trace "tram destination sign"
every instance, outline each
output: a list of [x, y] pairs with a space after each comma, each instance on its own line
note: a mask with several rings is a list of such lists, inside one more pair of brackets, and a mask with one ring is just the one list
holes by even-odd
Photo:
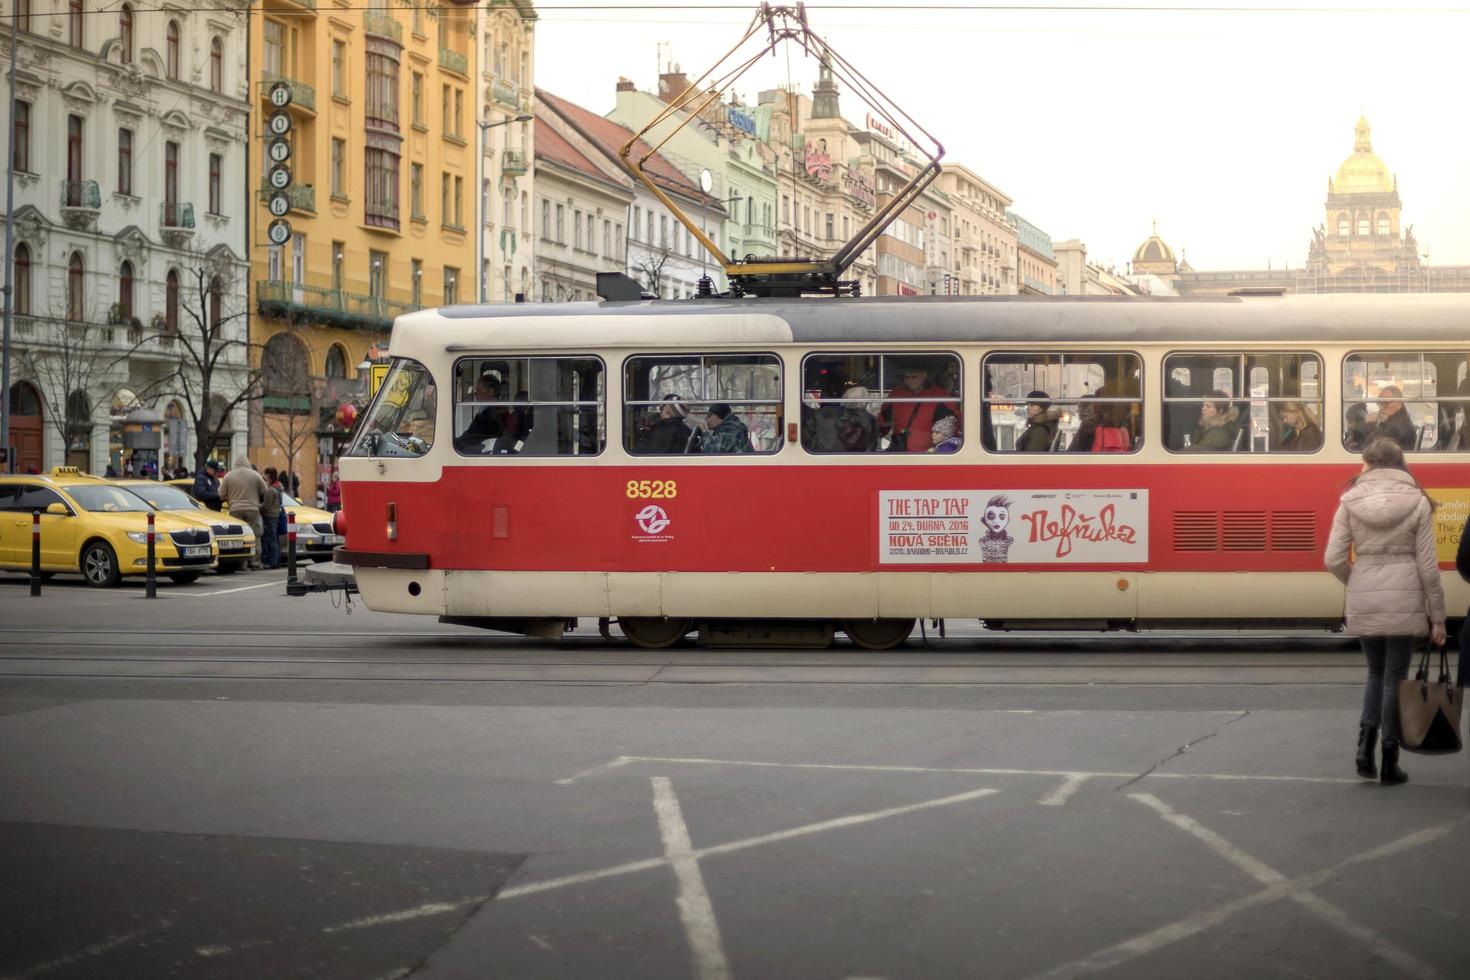
[[1148, 559], [1148, 490], [1139, 489], [1029, 490], [919, 490], [881, 491], [878, 496], [879, 563], [891, 564], [1033, 565], [1037, 564], [1146, 563]]

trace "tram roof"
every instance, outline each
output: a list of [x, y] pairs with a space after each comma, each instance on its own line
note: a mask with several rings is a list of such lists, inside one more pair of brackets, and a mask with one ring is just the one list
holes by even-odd
[[444, 345], [451, 351], [505, 348], [695, 346], [738, 344], [863, 344], [1212, 343], [1466, 344], [1470, 337], [1470, 294], [1325, 295], [1181, 297], [873, 297], [850, 299], [709, 299], [451, 306], [400, 316], [394, 330], [394, 353]]

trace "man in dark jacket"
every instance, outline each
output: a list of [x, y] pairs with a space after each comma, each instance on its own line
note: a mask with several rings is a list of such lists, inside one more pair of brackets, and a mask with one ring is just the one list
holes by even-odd
[[1402, 390], [1396, 386], [1390, 385], [1382, 388], [1379, 395], [1381, 403], [1379, 412], [1363, 443], [1364, 447], [1371, 444], [1374, 439], [1382, 437], [1391, 439], [1406, 451], [1413, 451], [1416, 447], [1416, 428], [1404, 407]]
[[1061, 413], [1052, 407], [1048, 394], [1040, 390], [1033, 390], [1027, 396], [1026, 412], [1028, 423], [1016, 443], [1016, 452], [1046, 452], [1051, 450], [1059, 422]]
[[[1467, 610], [1466, 620], [1461, 624], [1459, 640], [1460, 650], [1457, 684], [1463, 688], [1470, 688], [1470, 610]], [[1470, 581], [1470, 517], [1468, 517], [1462, 529], [1456, 556], [1456, 568], [1463, 580]]]
[[213, 459], [209, 459], [196, 476], [191, 494], [194, 498], [216, 512], [221, 509], [221, 501], [218, 476], [219, 464]]

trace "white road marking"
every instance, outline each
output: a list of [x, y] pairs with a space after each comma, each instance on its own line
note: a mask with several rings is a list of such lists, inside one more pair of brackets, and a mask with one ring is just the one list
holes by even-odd
[[678, 886], [676, 901], [682, 923], [694, 957], [695, 974], [703, 980], [726, 980], [731, 974], [716, 918], [677, 798], [667, 777], [650, 777], [654, 794], [654, 808], [657, 816], [665, 857], [674, 873]]
[[412, 908], [389, 913], [363, 917], [343, 923], [322, 927], [321, 932], [329, 934], [407, 921], [449, 913], [486, 901], [489, 896], [480, 896], [452, 903], [428, 903]]
[[585, 777], [627, 765], [630, 760], [628, 756], [621, 756], [609, 762], [587, 769], [568, 777], [554, 781], [555, 785], [569, 785], [578, 781]]
[[534, 934], [529, 934], [528, 938], [535, 944], [548, 952], [555, 952], [554, 947], [541, 936]]
[[67, 967], [129, 944], [145, 936], [172, 928], [173, 923], [168, 920], [161, 920], [153, 925], [120, 935], [110, 936], [103, 940], [85, 947], [73, 953], [37, 965], [23, 972], [11, 975], [16, 980], [23, 980]]
[[160, 590], [157, 594], [161, 596], [183, 598], [197, 598], [218, 596], [274, 586], [284, 588], [284, 582], [273, 581], [264, 583], [208, 592], [197, 592], [191, 591], [183, 592], [170, 590], [166, 591]]
[[[1157, 811], [1167, 820], [1194, 835], [1268, 887], [1263, 890], [1150, 931], [1038, 975], [1032, 980], [1062, 980], [1107, 970], [1213, 928], [1245, 910], [1287, 898], [1301, 902], [1302, 896], [1311, 896], [1303, 907], [1370, 944], [1382, 957], [1410, 976], [1435, 977], [1437, 971], [1347, 919], [1344, 913], [1309, 893], [1355, 865], [1388, 858], [1443, 838], [1462, 828], [1470, 817], [1422, 830], [1353, 856], [1321, 871], [1289, 879], [1241, 851], [1189, 818], [1179, 814], [1149, 794], [1133, 794], [1133, 798]], [[1319, 909], [1317, 902], [1331, 910]]]
[[1064, 778], [1058, 787], [1039, 801], [1039, 805], [1050, 806], [1063, 806], [1090, 777], [1084, 774], [1073, 774]]
[[[696, 859], [714, 855], [730, 853], [785, 840], [868, 823], [929, 809], [962, 803], [996, 794], [998, 790], [986, 788], [913, 804], [828, 820], [711, 847], [696, 849], [691, 852]], [[660, 867], [668, 864], [667, 858], [661, 857], [629, 862], [598, 870], [538, 881], [504, 889], [495, 896], [496, 901], [516, 898]]]

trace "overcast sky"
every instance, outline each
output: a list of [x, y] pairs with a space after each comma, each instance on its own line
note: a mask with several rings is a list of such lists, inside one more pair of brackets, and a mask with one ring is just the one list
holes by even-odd
[[[1294, 12], [1230, 11], [924, 11], [901, 5], [871, 10], [808, 5], [809, 22], [830, 44], [946, 145], [946, 159], [965, 163], [1015, 199], [1014, 209], [1058, 239], [1081, 238], [1093, 260], [1123, 266], [1157, 217], [1159, 234], [1200, 270], [1303, 265], [1313, 226], [1323, 222], [1327, 180], [1353, 149], [1353, 127], [1361, 110], [1370, 119], [1374, 150], [1398, 178], [1404, 217], [1433, 264], [1470, 264], [1470, 131], [1464, 48], [1470, 33], [1470, 4], [1462, 0], [1415, 0], [1415, 12], [1390, 11], [1361, 3], [1288, 0]], [[738, 41], [753, 12], [644, 0], [667, 10], [568, 10], [600, 0], [561, 0], [538, 5], [536, 84], [603, 114], [611, 109], [618, 75], [655, 90], [661, 40], [693, 78]], [[735, 89], [747, 99], [788, 79], [786, 57], [763, 60]], [[816, 75], [815, 63], [794, 52], [789, 75], [807, 93]], [[844, 91], [842, 114], [861, 124], [866, 107]]]

